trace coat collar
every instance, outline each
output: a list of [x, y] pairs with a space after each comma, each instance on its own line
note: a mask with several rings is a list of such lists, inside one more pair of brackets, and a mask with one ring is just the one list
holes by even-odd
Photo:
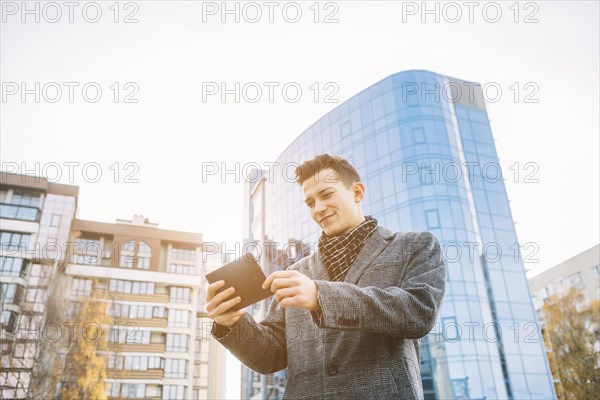
[[[370, 236], [364, 244], [354, 262], [348, 271], [344, 280], [344, 282], [356, 284], [364, 269], [372, 263], [375, 259], [387, 246], [393, 237], [392, 231], [382, 226], [378, 226], [374, 233]], [[330, 280], [326, 268], [320, 258], [318, 249], [309, 257], [309, 270], [313, 279], [318, 280]]]

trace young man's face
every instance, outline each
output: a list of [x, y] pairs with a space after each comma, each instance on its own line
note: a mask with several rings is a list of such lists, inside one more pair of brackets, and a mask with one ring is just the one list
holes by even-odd
[[360, 204], [364, 196], [365, 189], [363, 184], [359, 182], [354, 183], [351, 188], [347, 188], [342, 181], [338, 179], [334, 170], [330, 169], [325, 169], [316, 174], [312, 177], [305, 180], [302, 185], [306, 205], [309, 207], [312, 219], [317, 223], [328, 236], [335, 236], [347, 233], [359, 224], [364, 221], [364, 218]]

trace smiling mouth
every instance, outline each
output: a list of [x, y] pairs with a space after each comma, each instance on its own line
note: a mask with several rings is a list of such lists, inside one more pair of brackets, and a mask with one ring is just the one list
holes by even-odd
[[326, 217], [320, 220], [320, 223], [322, 223], [327, 220], [333, 216], [333, 214], [331, 215]]

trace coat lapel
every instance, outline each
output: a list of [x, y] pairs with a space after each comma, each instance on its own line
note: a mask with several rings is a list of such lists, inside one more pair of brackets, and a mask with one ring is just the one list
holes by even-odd
[[309, 265], [310, 277], [315, 280], [329, 280], [328, 274], [326, 269], [320, 258], [318, 248], [318, 246], [316, 250], [310, 257], [309, 260]]
[[[348, 271], [344, 280], [344, 282], [356, 284], [364, 269], [371, 264], [380, 253], [386, 248], [393, 236], [390, 230], [382, 226], [378, 226], [374, 233], [367, 239], [354, 262]], [[330, 280], [327, 271], [321, 260], [318, 249], [309, 257], [309, 268], [312, 279], [319, 280]]]

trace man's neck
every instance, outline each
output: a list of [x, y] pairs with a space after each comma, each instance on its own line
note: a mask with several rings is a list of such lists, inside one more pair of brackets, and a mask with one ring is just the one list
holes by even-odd
[[339, 235], [339, 236], [348, 234], [350, 232], [353, 230], [366, 220], [366, 218], [361, 214], [359, 219], [352, 227], [348, 229], [344, 232]]

